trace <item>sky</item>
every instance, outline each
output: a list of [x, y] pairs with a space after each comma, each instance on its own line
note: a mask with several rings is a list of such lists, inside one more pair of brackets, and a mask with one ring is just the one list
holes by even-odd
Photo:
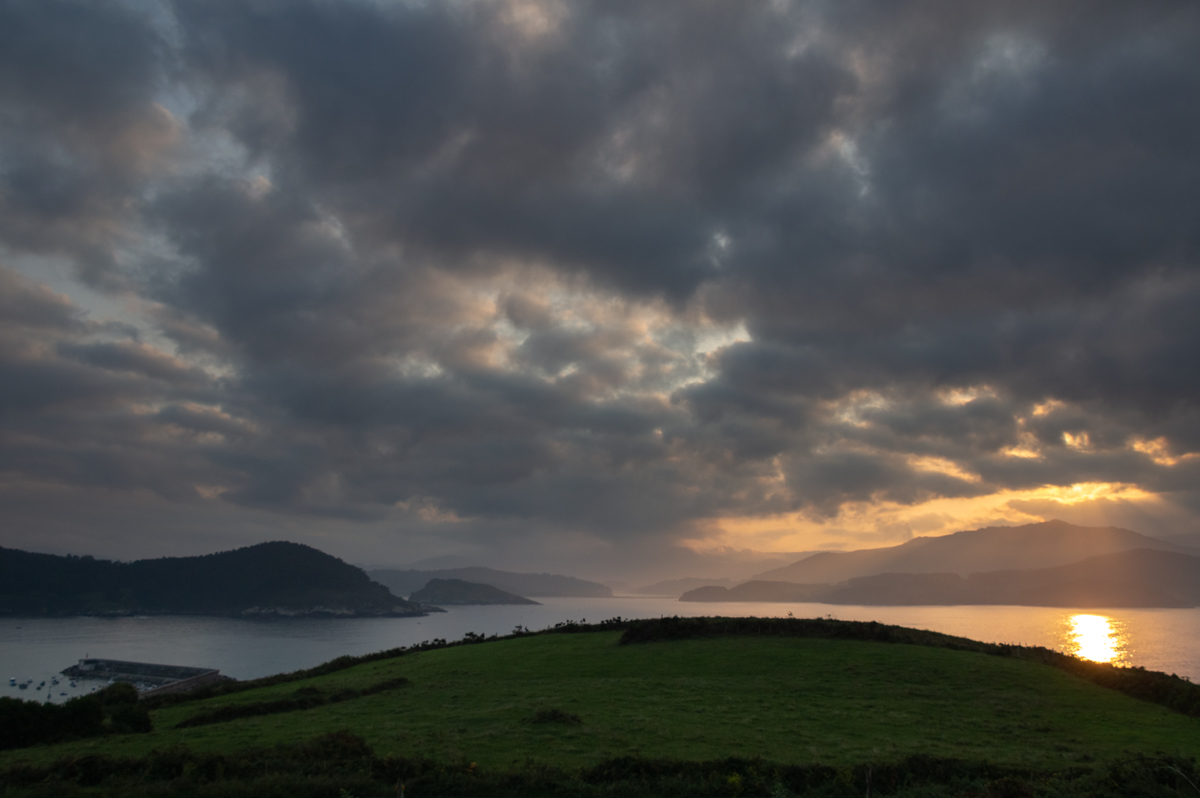
[[584, 0], [0, 0], [0, 546], [125, 559], [207, 553], [269, 540], [297, 540], [362, 565], [477, 564], [599, 577], [713, 575], [728, 564], [804, 551], [896, 545], [915, 536], [1056, 518], [1170, 536], [1200, 531], [1200, 4], [1179, 2], [885, 0], [588, 2]]

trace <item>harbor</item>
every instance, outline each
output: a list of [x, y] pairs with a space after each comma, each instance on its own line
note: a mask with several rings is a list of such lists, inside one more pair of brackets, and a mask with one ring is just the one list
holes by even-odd
[[230, 680], [216, 669], [93, 658], [86, 658], [63, 670], [62, 674], [73, 679], [84, 679], [104, 681], [108, 683], [125, 682], [134, 685], [143, 696], [159, 695], [187, 691]]

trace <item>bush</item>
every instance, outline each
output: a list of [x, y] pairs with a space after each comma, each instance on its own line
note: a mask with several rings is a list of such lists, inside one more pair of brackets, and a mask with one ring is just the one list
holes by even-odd
[[122, 704], [112, 708], [109, 713], [110, 729], [115, 734], [147, 733], [153, 731], [153, 724], [148, 711], [146, 707], [139, 704]]
[[73, 698], [60, 705], [0, 697], [0, 750], [92, 737], [110, 733], [144, 733], [152, 731], [153, 727], [147, 708], [139, 702], [137, 690], [130, 684], [116, 683], [94, 694]]
[[0, 749], [18, 748], [47, 743], [94, 736], [104, 733], [105, 710], [101, 702], [94, 694], [72, 699], [60, 705], [0, 697]]
[[538, 710], [528, 719], [530, 723], [537, 724], [555, 723], [558, 724], [573, 725], [582, 724], [582, 720], [578, 715], [556, 708], [547, 708]]

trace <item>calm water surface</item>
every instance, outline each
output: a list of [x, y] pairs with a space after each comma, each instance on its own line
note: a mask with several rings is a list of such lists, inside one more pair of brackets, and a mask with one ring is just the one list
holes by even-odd
[[[217, 668], [234, 678], [247, 679], [314, 666], [343, 654], [358, 655], [438, 638], [459, 639], [466, 633], [506, 634], [519, 625], [536, 630], [567, 620], [594, 622], [616, 616], [634, 618], [685, 615], [794, 616], [870, 620], [937, 631], [983, 641], [1045, 646], [1092, 659], [1174, 673], [1200, 681], [1200, 609], [1124, 610], [1104, 611], [1022, 607], [871, 607], [768, 603], [685, 603], [665, 598], [619, 597], [615, 598], [544, 598], [542, 606], [497, 606], [463, 607], [421, 618], [272, 621], [184, 617], [26, 619], [0, 618], [0, 694], [28, 699], [61, 701], [96, 688], [92, 682], [50, 684], [59, 671], [86, 656]], [[10, 679], [32, 682], [25, 691], [9, 684]]]

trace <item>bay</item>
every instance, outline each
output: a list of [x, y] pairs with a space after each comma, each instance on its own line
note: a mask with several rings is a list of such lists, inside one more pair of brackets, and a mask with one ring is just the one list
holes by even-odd
[[[97, 688], [97, 684], [79, 681], [74, 688], [61, 676], [57, 685], [51, 683], [60, 671], [85, 656], [216, 668], [237, 679], [250, 679], [314, 666], [344, 654], [359, 655], [440, 638], [456, 641], [469, 632], [486, 635], [510, 633], [518, 626], [537, 630], [570, 620], [596, 622], [613, 617], [637, 618], [698, 615], [828, 617], [879, 622], [932, 630], [988, 642], [1043, 646], [1117, 664], [1139, 666], [1200, 680], [1200, 609], [1155, 609], [1101, 610], [997, 606], [873, 607], [794, 603], [692, 603], [667, 598], [617, 597], [613, 598], [542, 598], [542, 605], [457, 607], [419, 618], [308, 619], [249, 620], [226, 618], [178, 616], [111, 618], [0, 618], [0, 694], [27, 699], [61, 701]], [[33, 680], [24, 691], [9, 683]]]

